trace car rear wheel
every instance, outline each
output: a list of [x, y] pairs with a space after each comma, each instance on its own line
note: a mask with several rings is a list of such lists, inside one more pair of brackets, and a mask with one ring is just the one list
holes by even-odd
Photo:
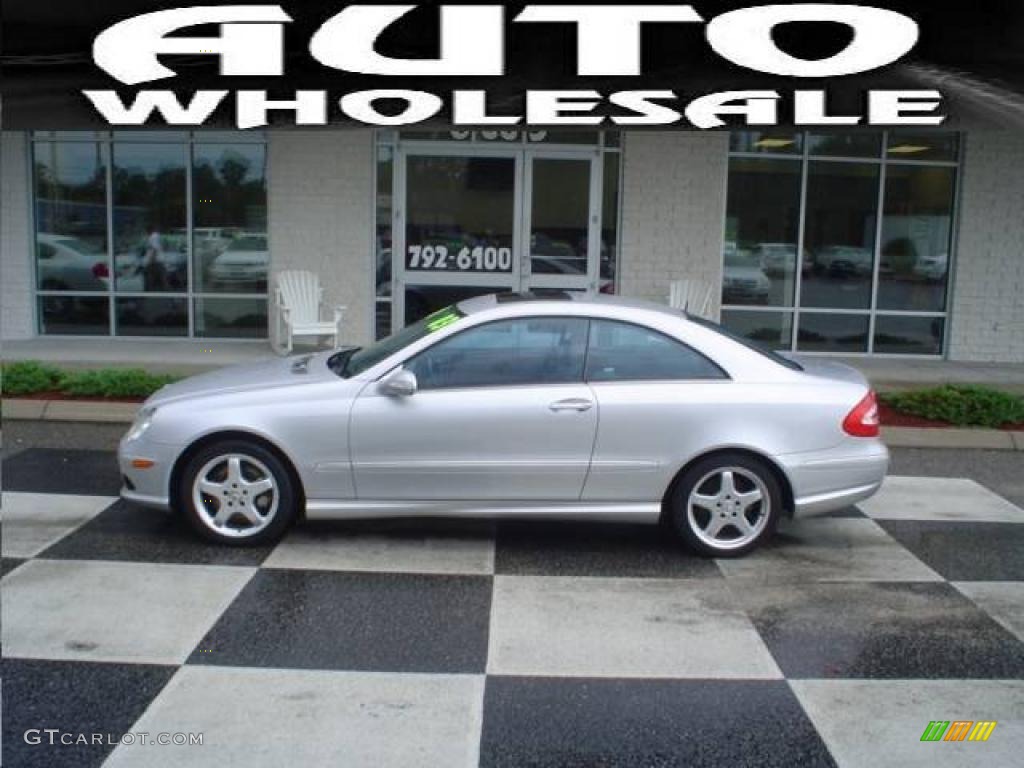
[[745, 554], [773, 535], [782, 506], [782, 493], [777, 478], [765, 462], [744, 454], [729, 453], [712, 456], [698, 462], [681, 477], [671, 496], [669, 514], [673, 529], [694, 550], [704, 555], [716, 557], [737, 557]]
[[234, 440], [213, 444], [199, 451], [189, 462], [183, 474], [179, 495], [186, 515], [197, 532], [209, 540], [228, 545], [241, 546], [261, 544], [277, 540], [296, 516], [298, 507], [298, 494], [287, 468], [273, 452], [255, 443]]

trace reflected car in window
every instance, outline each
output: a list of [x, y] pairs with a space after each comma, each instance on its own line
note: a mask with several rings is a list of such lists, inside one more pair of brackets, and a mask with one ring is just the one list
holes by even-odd
[[759, 258], [748, 250], [727, 248], [724, 255], [723, 284], [723, 302], [728, 303], [767, 303], [772, 282], [763, 269]]
[[817, 252], [815, 259], [815, 265], [820, 271], [834, 276], [853, 275], [863, 276], [871, 274], [873, 265], [873, 254], [869, 249], [853, 246], [835, 245], [824, 247]]
[[840, 509], [872, 495], [881, 485], [889, 456], [879, 436], [876, 401], [864, 378], [852, 368], [819, 359], [796, 361], [760, 349], [711, 323], [653, 303], [564, 293], [547, 296], [509, 294], [478, 296], [434, 313], [374, 345], [265, 361], [208, 373], [167, 386], [146, 401], [118, 450], [125, 499], [183, 514], [201, 536], [228, 545], [258, 544], [276, 539], [298, 519], [433, 516], [560, 518], [662, 523], [699, 553], [721, 557], [743, 555], [768, 538], [781, 518]]
[[213, 261], [208, 270], [208, 278], [213, 284], [226, 289], [250, 286], [266, 282], [269, 263], [269, 254], [266, 234], [244, 233], [232, 240], [225, 249]]
[[106, 291], [109, 285], [110, 273], [105, 250], [87, 241], [72, 236], [48, 233], [38, 233], [37, 244], [38, 286], [43, 290], [78, 291]]

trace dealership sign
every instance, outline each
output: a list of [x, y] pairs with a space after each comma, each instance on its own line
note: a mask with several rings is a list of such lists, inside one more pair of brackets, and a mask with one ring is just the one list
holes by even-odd
[[[222, 107], [232, 107], [237, 128], [257, 128], [282, 115], [297, 125], [322, 125], [339, 118], [380, 126], [406, 126], [449, 116], [451, 124], [496, 128], [515, 126], [655, 126], [681, 124], [703, 129], [721, 127], [729, 121], [749, 126], [778, 125], [784, 108], [797, 126], [936, 125], [943, 122], [941, 93], [931, 90], [868, 89], [860, 113], [830, 113], [826, 89], [803, 86], [786, 93], [774, 88], [730, 90], [684, 96], [672, 89], [652, 88], [602, 92], [593, 88], [524, 90], [521, 110], [493, 109], [483, 88], [456, 89], [442, 93], [415, 87], [415, 78], [499, 78], [506, 74], [505, 33], [510, 24], [518, 31], [536, 23], [568, 25], [575, 30], [577, 77], [642, 78], [642, 28], [648, 25], [702, 26], [705, 43], [719, 58], [740, 68], [773, 77], [797, 78], [812, 86], [833, 78], [872, 72], [899, 61], [912, 50], [920, 37], [917, 22], [903, 14], [882, 8], [848, 4], [797, 4], [758, 5], [707, 17], [694, 5], [528, 5], [511, 18], [502, 4], [440, 6], [439, 54], [433, 58], [394, 58], [378, 52], [378, 38], [418, 6], [349, 4], [323, 23], [308, 41], [308, 56], [331, 71], [393, 79], [393, 86], [332, 94], [327, 91], [296, 89], [284, 99], [263, 89], [203, 89], [183, 92], [180, 74], [160, 61], [161, 54], [207, 55], [218, 59], [221, 77], [275, 78], [285, 76], [284, 26], [294, 19], [279, 5], [227, 5], [171, 9], [138, 15], [110, 26], [95, 37], [92, 54], [96, 65], [134, 92], [89, 89], [82, 92], [109, 124], [138, 125], [160, 120], [169, 125], [200, 126]], [[773, 36], [778, 26], [825, 22], [846, 26], [852, 34], [843, 48], [827, 58], [802, 58], [784, 51]], [[189, 27], [218, 25], [217, 36], [188, 36]], [[149, 87], [154, 83], [174, 85], [175, 89]]]

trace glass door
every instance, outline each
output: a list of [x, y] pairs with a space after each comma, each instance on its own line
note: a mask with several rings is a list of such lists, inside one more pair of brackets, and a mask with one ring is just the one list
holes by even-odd
[[428, 150], [407, 151], [399, 165], [399, 200], [405, 200], [405, 206], [396, 210], [396, 269], [398, 277], [398, 314], [406, 325], [448, 305], [476, 295], [519, 289], [519, 242], [521, 158], [518, 153], [432, 152]]
[[522, 288], [536, 291], [559, 289], [595, 291], [599, 288], [598, 282], [600, 247], [599, 228], [600, 224], [601, 178], [598, 154], [562, 153], [539, 153], [528, 150], [525, 161], [523, 242], [524, 248]]

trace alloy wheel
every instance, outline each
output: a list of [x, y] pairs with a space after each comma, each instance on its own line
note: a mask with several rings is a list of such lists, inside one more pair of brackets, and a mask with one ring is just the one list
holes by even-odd
[[273, 474], [265, 464], [254, 457], [239, 453], [230, 453], [216, 457], [205, 464], [195, 476], [192, 496], [198, 519], [213, 532], [221, 536], [236, 538], [247, 538], [255, 535], [264, 529], [274, 520], [280, 501], [280, 490]]
[[743, 548], [759, 537], [768, 523], [770, 510], [770, 495], [764, 482], [757, 474], [746, 468], [735, 466], [718, 467], [705, 475], [694, 485], [687, 501], [687, 522], [694, 535], [708, 547], [718, 550], [731, 550]]

